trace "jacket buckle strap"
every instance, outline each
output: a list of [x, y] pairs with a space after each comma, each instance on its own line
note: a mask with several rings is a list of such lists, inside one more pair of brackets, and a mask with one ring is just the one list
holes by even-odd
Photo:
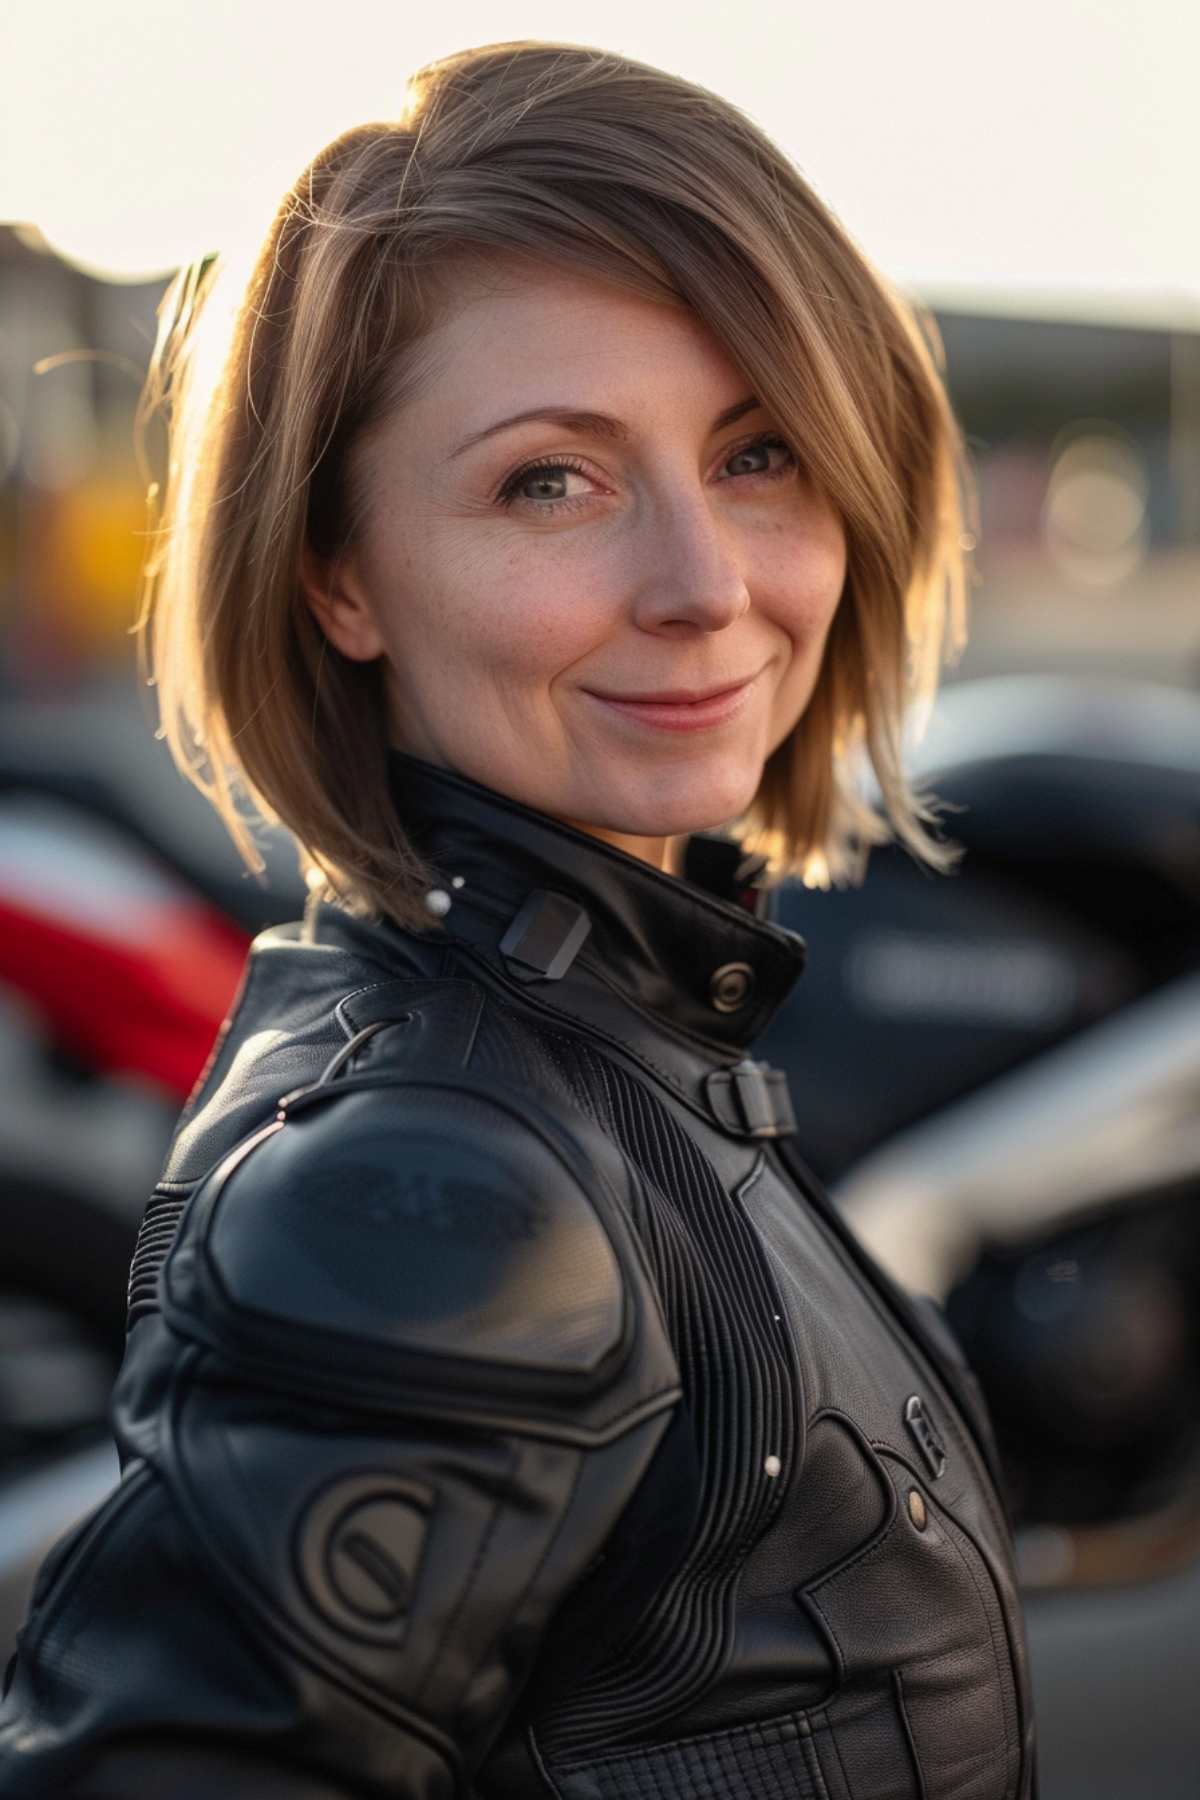
[[528, 897], [509, 925], [499, 945], [499, 950], [511, 972], [524, 981], [538, 980], [557, 981], [567, 973], [591, 931], [591, 919], [585, 909], [564, 895], [545, 890], [535, 890]]
[[797, 1129], [785, 1072], [764, 1063], [745, 1058], [730, 1068], [712, 1072], [705, 1080], [706, 1099], [717, 1121], [727, 1131], [752, 1138], [779, 1137], [793, 1134]]

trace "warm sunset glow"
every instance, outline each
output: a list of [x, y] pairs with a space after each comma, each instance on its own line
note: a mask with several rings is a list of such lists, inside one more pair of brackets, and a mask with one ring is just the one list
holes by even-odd
[[466, 0], [449, 11], [345, 0], [336, 9], [272, 0], [241, 8], [205, 0], [110, 0], [95, 9], [65, 0], [10, 0], [0, 48], [0, 219], [31, 221], [64, 255], [121, 279], [156, 276], [193, 256], [260, 236], [275, 201], [311, 153], [351, 122], [402, 115], [408, 75], [423, 61], [461, 47], [525, 36], [593, 42], [674, 70], [738, 102], [785, 147], [887, 274], [938, 303], [1078, 316], [1200, 323], [1200, 236], [1194, 229], [1193, 183], [1200, 145], [1193, 85], [1200, 58], [1200, 11], [1165, 0], [1012, 0], [1003, 16], [953, 0], [925, 0], [913, 9], [867, 0], [845, 8], [730, 9], [668, 0], [653, 8], [618, 0], [594, 15], [498, 0]]

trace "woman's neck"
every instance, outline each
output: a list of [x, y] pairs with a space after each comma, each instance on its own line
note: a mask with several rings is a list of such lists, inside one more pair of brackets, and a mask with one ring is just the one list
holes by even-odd
[[681, 875], [687, 841], [687, 834], [661, 837], [646, 837], [627, 834], [564, 818], [562, 822], [623, 852], [669, 875]]

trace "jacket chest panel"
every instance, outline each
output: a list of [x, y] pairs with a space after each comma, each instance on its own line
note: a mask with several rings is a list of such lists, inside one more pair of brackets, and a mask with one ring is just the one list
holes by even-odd
[[[810, 1777], [833, 1800], [1013, 1800], [1022, 1790], [1022, 1727], [1013, 1632], [1018, 1630], [1005, 1541], [984, 1472], [953, 1398], [812, 1209], [756, 1148], [699, 1134], [731, 1213], [761, 1249], [768, 1280], [764, 1289], [728, 1272], [739, 1307], [771, 1310], [755, 1323], [771, 1330], [788, 1371], [791, 1459], [770, 1470], [780, 1501], [744, 1557], [732, 1589], [730, 1635], [720, 1675], [669, 1720], [670, 1754], [649, 1749], [602, 1767], [639, 1794], [646, 1783], [699, 1778], [705, 1758], [734, 1756], [733, 1743], [770, 1716], [790, 1748], [796, 1793]], [[593, 1794], [599, 1768], [592, 1760], [563, 1771], [565, 1796]], [[685, 1775], [678, 1761], [686, 1737], [703, 1761]]]
[[[737, 1192], [737, 1199], [766, 1250], [803, 1373], [803, 1408], [809, 1420], [830, 1409], [852, 1416], [867, 1438], [910, 1460], [947, 1495], [959, 1501], [976, 1482], [965, 1446], [965, 1429], [948, 1394], [933, 1379], [912, 1344], [895, 1328], [862, 1278], [845, 1265], [816, 1213], [787, 1189], [764, 1158]], [[911, 1420], [906, 1416], [914, 1394], [922, 1402]]]

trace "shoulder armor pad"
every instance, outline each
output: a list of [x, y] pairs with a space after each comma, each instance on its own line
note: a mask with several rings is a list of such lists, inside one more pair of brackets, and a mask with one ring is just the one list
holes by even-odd
[[454, 1072], [443, 1081], [401, 1076], [352, 1087], [338, 1085], [266, 1128], [224, 1160], [198, 1189], [164, 1272], [164, 1312], [170, 1325], [263, 1368], [282, 1359], [296, 1373], [297, 1355], [318, 1382], [347, 1375], [357, 1383], [476, 1392], [486, 1363], [488, 1389], [585, 1392], [605, 1384], [625, 1362], [633, 1325], [629, 1245], [608, 1176], [554, 1118], [501, 1085]]

